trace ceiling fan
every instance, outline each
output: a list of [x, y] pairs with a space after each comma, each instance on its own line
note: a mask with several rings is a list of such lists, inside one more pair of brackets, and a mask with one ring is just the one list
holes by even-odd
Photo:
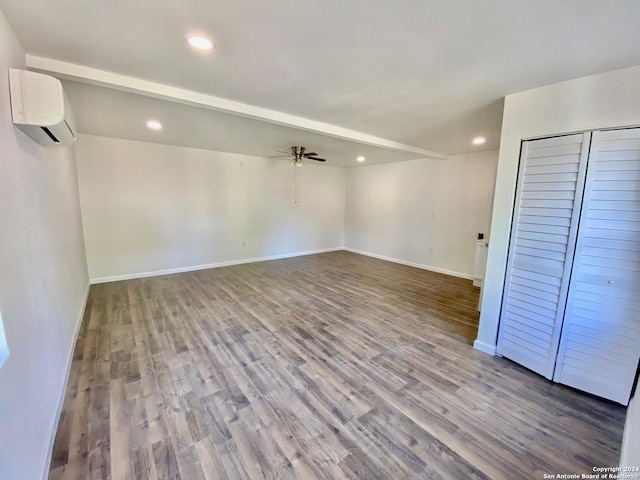
[[313, 152], [309, 153], [305, 153], [306, 147], [302, 146], [292, 146], [290, 152], [282, 151], [277, 152], [287, 154], [285, 155], [271, 158], [288, 157], [292, 157], [292, 164], [299, 167], [303, 167], [303, 160], [311, 160], [321, 162], [326, 162], [326, 159], [321, 158], [317, 157], [317, 153]]

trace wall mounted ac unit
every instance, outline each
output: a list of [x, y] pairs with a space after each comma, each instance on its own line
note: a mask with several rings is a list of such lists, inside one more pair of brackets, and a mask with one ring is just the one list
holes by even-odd
[[76, 138], [75, 124], [68, 99], [59, 80], [51, 76], [29, 71], [17, 69], [9, 69], [12, 116], [14, 124], [41, 145], [72, 144]]

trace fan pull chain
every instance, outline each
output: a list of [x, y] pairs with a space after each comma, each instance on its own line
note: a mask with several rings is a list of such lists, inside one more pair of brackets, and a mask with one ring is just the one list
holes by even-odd
[[294, 206], [295, 204], [298, 208], [299, 206], [299, 170], [300, 170], [294, 163]]

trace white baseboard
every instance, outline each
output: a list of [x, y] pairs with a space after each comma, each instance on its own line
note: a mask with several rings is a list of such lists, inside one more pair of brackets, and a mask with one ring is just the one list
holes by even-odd
[[344, 250], [355, 253], [391, 262], [426, 270], [471, 280], [473, 280], [473, 275], [449, 270], [416, 263], [394, 258], [372, 253], [350, 248], [345, 247]]
[[497, 355], [496, 354], [496, 347], [497, 346], [488, 344], [477, 339], [474, 342], [473, 347], [478, 350], [493, 356]]
[[307, 255], [323, 253], [343, 250], [342, 246], [333, 248], [323, 249], [270, 256], [259, 257], [236, 260], [200, 265], [153, 271], [104, 277], [98, 277], [90, 279], [91, 284], [95, 284], [134, 279], [158, 276], [163, 275], [189, 272], [207, 269], [223, 267], [243, 264], [288, 258]]
[[55, 415], [52, 425], [50, 425], [50, 432], [49, 439], [42, 463], [41, 472], [41, 479], [47, 480], [51, 461], [52, 453], [58, 426], [64, 403], [68, 383], [77, 339], [84, 315], [91, 285], [90, 282], [87, 286], [84, 297], [77, 320], [67, 359], [67, 363], [65, 375], [59, 393], [56, 406]]

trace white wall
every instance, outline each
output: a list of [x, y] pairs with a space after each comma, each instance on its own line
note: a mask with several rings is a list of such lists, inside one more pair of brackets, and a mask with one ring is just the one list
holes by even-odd
[[[482, 309], [478, 335], [474, 347], [489, 353], [495, 353], [500, 307], [507, 257], [511, 217], [514, 199], [520, 143], [522, 139], [564, 133], [611, 127], [640, 125], [640, 66], [587, 77], [511, 95], [506, 97], [498, 164], [488, 260], [483, 289]], [[629, 408], [629, 416], [625, 432], [625, 452], [637, 452], [640, 448], [640, 428], [636, 406]], [[637, 456], [626, 461], [638, 466]]]
[[182, 271], [205, 266], [329, 249], [337, 249], [343, 247], [345, 181], [343, 169], [310, 164], [298, 169], [300, 177], [300, 207], [294, 206], [294, 167], [286, 161], [180, 147], [85, 135], [79, 135], [77, 152], [82, 212], [90, 276], [93, 282], [140, 276], [155, 272]]
[[497, 151], [450, 156], [448, 160], [423, 159], [388, 164], [350, 168], [347, 174], [347, 185], [345, 247], [351, 250], [468, 278], [472, 276], [477, 232], [488, 233], [497, 157]]
[[640, 389], [631, 400], [628, 407], [621, 454], [620, 466], [633, 467], [640, 467], [640, 395]]
[[506, 265], [510, 227], [515, 191], [520, 144], [522, 139], [608, 127], [640, 125], [640, 66], [582, 78], [506, 96], [497, 172], [495, 193], [487, 267], [483, 289], [483, 306], [476, 346], [488, 352], [495, 351], [500, 306]]
[[24, 53], [0, 11], [0, 234], [2, 245], [0, 249], [0, 303], [10, 354], [0, 371], [0, 479], [40, 479], [48, 469], [50, 450], [66, 385], [66, 378], [88, 286], [88, 281], [79, 208], [76, 167], [72, 148], [61, 147], [42, 148], [12, 125], [9, 106], [8, 67], [24, 68]]

